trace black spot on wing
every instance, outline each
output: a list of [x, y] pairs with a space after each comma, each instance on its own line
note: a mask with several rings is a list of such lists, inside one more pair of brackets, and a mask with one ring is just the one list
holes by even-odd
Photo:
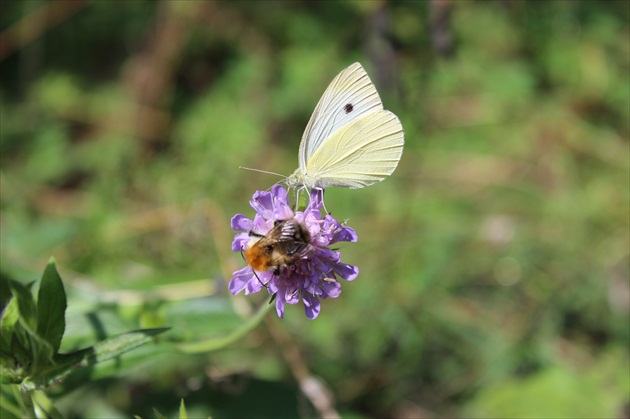
[[345, 113], [347, 114], [351, 113], [354, 109], [354, 108], [353, 104], [349, 103], [347, 103], [344, 107]]

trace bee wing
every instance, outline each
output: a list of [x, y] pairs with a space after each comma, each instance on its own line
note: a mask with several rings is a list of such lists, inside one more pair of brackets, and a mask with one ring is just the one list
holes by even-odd
[[279, 227], [281, 228], [279, 240], [278, 241], [278, 245], [282, 247], [283, 251], [292, 256], [300, 253], [304, 251], [309, 247], [309, 243], [308, 238], [304, 235], [309, 234], [294, 220], [283, 222]]

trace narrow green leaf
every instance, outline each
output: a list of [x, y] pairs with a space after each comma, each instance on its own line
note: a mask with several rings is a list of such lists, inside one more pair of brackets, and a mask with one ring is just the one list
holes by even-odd
[[153, 408], [153, 416], [157, 419], [168, 419], [167, 416], [166, 416], [159, 411], [155, 408]]
[[66, 296], [61, 277], [59, 275], [56, 268], [54, 258], [51, 258], [43, 274], [40, 285], [37, 304], [37, 332], [40, 337], [50, 344], [54, 355], [56, 354], [60, 346], [65, 328], [65, 313], [67, 306]]
[[184, 403], [184, 399], [181, 399], [179, 411], [179, 419], [188, 419], [186, 408]]
[[102, 362], [113, 358], [151, 341], [153, 337], [170, 329], [171, 328], [156, 328], [154, 329], [145, 329], [126, 333], [106, 340], [98, 343], [93, 348], [95, 362]]
[[168, 328], [160, 328], [156, 329], [147, 329], [130, 332], [107, 339], [91, 347], [67, 354], [59, 354], [54, 357], [55, 364], [50, 366], [33, 378], [32, 383], [29, 388], [39, 388], [48, 386], [57, 381], [61, 380], [77, 368], [88, 366], [111, 359], [134, 349], [152, 340], [155, 335], [165, 332]]

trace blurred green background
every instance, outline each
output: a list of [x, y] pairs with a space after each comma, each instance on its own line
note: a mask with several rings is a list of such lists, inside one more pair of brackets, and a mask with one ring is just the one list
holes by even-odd
[[[51, 255], [57, 258], [69, 295], [68, 329], [61, 349], [86, 347], [102, 337], [142, 327], [172, 326], [160, 342], [89, 371], [81, 371], [53, 390], [61, 410], [70, 417], [152, 415], [152, 407], [173, 416], [183, 397], [191, 416], [267, 417], [316, 416], [327, 411], [312, 404], [332, 397], [302, 395], [298, 383], [305, 375], [318, 377], [332, 395], [337, 413], [350, 417], [627, 417], [629, 413], [629, 269], [630, 3], [626, 1], [418, 1], [260, 2], [46, 1], [2, 1], [0, 57], [1, 61], [1, 256], [3, 273], [26, 282], [37, 278]], [[171, 344], [225, 335], [268, 296], [232, 297], [225, 289], [231, 273], [243, 265], [241, 255], [231, 252], [230, 218], [236, 213], [254, 215], [247, 202], [255, 190], [269, 188], [278, 178], [237, 169], [241, 165], [290, 175], [297, 166], [298, 141], [316, 103], [332, 78], [353, 61], [361, 61], [378, 88], [386, 108], [398, 114], [405, 129], [406, 148], [397, 171], [383, 183], [361, 190], [327, 189], [326, 207], [358, 231], [359, 242], [341, 246], [343, 261], [361, 267], [357, 280], [343, 283], [341, 297], [323, 302], [319, 319], [308, 321], [301, 306], [289, 306], [284, 321], [271, 314], [255, 332], [227, 349], [204, 355], [182, 355]]]

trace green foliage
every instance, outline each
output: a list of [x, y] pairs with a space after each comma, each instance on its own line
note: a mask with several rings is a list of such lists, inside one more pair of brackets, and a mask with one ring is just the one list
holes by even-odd
[[[627, 400], [629, 332], [628, 320], [630, 84], [629, 9], [626, 1], [516, 1], [453, 2], [444, 32], [453, 41], [450, 55], [431, 44], [439, 29], [434, 2], [123, 2], [117, 7], [93, 0], [47, 27], [32, 17], [37, 7], [69, 2], [6, 2], [0, 15], [3, 35], [20, 22], [39, 36], [25, 43], [19, 36], [2, 62], [0, 93], [0, 234], [2, 326], [2, 379], [41, 388], [64, 375], [62, 382], [35, 394], [32, 408], [65, 416], [90, 417], [178, 415], [177, 405], [185, 399], [188, 416], [297, 416], [305, 406], [293, 377], [301, 367], [327, 383], [346, 416], [418, 417], [615, 416]], [[318, 99], [332, 77], [352, 61], [361, 61], [378, 87], [386, 107], [400, 116], [406, 135], [405, 155], [392, 178], [365, 190], [326, 190], [326, 208], [357, 230], [359, 242], [342, 246], [343, 260], [360, 267], [359, 278], [343, 285], [341, 298], [325, 300], [318, 321], [306, 322], [299, 307], [288, 307], [286, 318], [250, 332], [253, 307], [267, 304], [264, 296], [234, 298], [224, 291], [232, 272], [244, 265], [240, 255], [230, 251], [229, 219], [234, 213], [253, 214], [247, 202], [255, 190], [267, 190], [278, 178], [237, 169], [241, 165], [289, 175], [296, 167], [299, 138]], [[52, 265], [47, 266], [38, 291], [32, 283], [52, 253], [63, 262], [66, 293]], [[0, 416], [17, 417], [29, 407], [4, 384], [2, 396], [19, 408]], [[119, 343], [129, 348], [154, 340], [108, 362], [99, 362]], [[161, 338], [130, 330], [171, 327]]]
[[[33, 297], [30, 287], [2, 276], [2, 289], [9, 291], [12, 297], [8, 299], [2, 315], [0, 339], [0, 376], [2, 385], [20, 385], [24, 397], [33, 396], [24, 403], [33, 407], [37, 405], [45, 411], [48, 417], [61, 417], [44, 393], [37, 391], [46, 388], [63, 379], [79, 367], [85, 367], [117, 357], [152, 340], [154, 335], [164, 332], [166, 328], [141, 330], [113, 337], [100, 342], [91, 347], [65, 354], [58, 353], [65, 330], [66, 295], [62, 281], [57, 271], [54, 260], [51, 258], [40, 280], [37, 301]], [[23, 414], [29, 414], [27, 409]]]
[[607, 353], [599, 361], [585, 370], [578, 371], [560, 364], [523, 378], [512, 379], [499, 385], [489, 386], [481, 392], [465, 414], [470, 417], [486, 417], [490, 416], [511, 417], [588, 418], [597, 417], [616, 417], [619, 413], [619, 400], [623, 400], [630, 390], [630, 381], [627, 373], [629, 367], [625, 354], [617, 353]]
[[180, 404], [179, 413], [179, 419], [188, 419], [188, 417], [184, 402], [184, 400], [182, 399]]

